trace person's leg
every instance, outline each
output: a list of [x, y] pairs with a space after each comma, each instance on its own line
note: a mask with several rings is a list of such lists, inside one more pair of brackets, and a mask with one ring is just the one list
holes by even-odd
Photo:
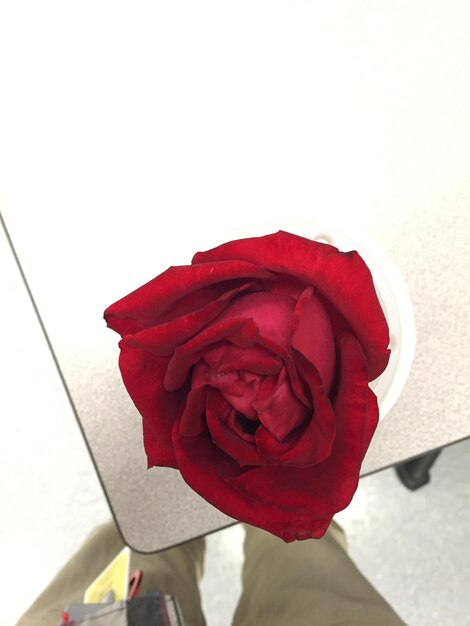
[[313, 539], [286, 544], [280, 539], [262, 530], [246, 525], [245, 560], [243, 571], [243, 591], [234, 617], [233, 626], [334, 626], [404, 626], [404, 623], [358, 570], [346, 552], [346, 538], [341, 528], [334, 521], [325, 536], [319, 540]]
[[[58, 623], [62, 611], [66, 605], [83, 601], [84, 591], [91, 583], [122, 549], [124, 545], [113, 521], [96, 528], [89, 536], [81, 548], [63, 568], [18, 622], [16, 626], [49, 626]], [[201, 538], [155, 554], [143, 554], [132, 552], [131, 569], [142, 569], [144, 573], [140, 589], [142, 594], [148, 591], [158, 591], [175, 596], [178, 600], [187, 626], [206, 626], [201, 607], [198, 583], [202, 576], [205, 541]]]

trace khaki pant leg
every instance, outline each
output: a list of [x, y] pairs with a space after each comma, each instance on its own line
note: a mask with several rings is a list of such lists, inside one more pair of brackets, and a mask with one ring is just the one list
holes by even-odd
[[[94, 529], [80, 549], [62, 569], [18, 622], [16, 626], [57, 626], [62, 611], [69, 603], [82, 603], [84, 591], [89, 585], [123, 548], [124, 544], [114, 523], [110, 522]], [[141, 554], [132, 551], [131, 569], [142, 569], [144, 573], [140, 593], [157, 590], [174, 596], [178, 599], [187, 626], [206, 626], [201, 607], [198, 583], [202, 576], [205, 545], [204, 539], [200, 538], [177, 547], [153, 554]]]
[[287, 544], [271, 534], [250, 526], [246, 526], [245, 561], [242, 577], [243, 581], [243, 592], [234, 617], [233, 626], [402, 626], [405, 624], [358, 570], [346, 552], [346, 540], [343, 530], [335, 522], [321, 540], [306, 540]]

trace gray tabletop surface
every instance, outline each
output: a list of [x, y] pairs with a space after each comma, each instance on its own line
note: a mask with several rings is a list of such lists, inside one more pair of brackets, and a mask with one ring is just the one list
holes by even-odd
[[179, 13], [172, 3], [149, 4], [148, 15], [112, 6], [92, 17], [71, 7], [50, 21], [45, 12], [15, 23], [4, 40], [9, 49], [7, 88], [4, 95], [1, 210], [117, 523], [129, 545], [143, 552], [157, 551], [233, 522], [190, 490], [174, 469], [146, 469], [140, 417], [123, 387], [117, 365], [117, 335], [106, 328], [101, 315], [107, 306], [171, 265], [187, 263], [195, 251], [223, 241], [235, 226], [266, 223], [268, 232], [288, 227], [288, 219], [326, 222], [370, 236], [387, 251], [407, 283], [415, 311], [417, 338], [415, 357], [407, 385], [391, 413], [381, 422], [362, 466], [363, 475], [470, 436], [470, 288], [470, 107], [468, 3], [414, 5], [340, 1], [332, 4], [241, 2], [235, 16], [232, 5], [216, 3], [198, 16], [194, 3], [186, 2]]

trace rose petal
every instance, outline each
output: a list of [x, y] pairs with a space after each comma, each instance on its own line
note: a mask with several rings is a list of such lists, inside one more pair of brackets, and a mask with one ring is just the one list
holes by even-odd
[[323, 382], [315, 366], [305, 357], [299, 352], [294, 349], [294, 357], [297, 373], [308, 387], [311, 398], [311, 403], [314, 408], [314, 420], [323, 438], [329, 442], [335, 435], [335, 417], [331, 407], [331, 396], [326, 391], [324, 387]]
[[165, 323], [137, 332], [130, 336], [126, 336], [127, 345], [146, 350], [158, 356], [171, 356], [176, 348], [190, 339], [216, 319], [233, 298], [253, 288], [254, 283], [246, 283], [237, 288], [226, 292], [218, 298], [204, 307]]
[[[214, 372], [210, 370], [207, 376], [207, 382], [210, 386], [219, 390], [224, 396], [228, 396], [245, 401], [246, 396], [249, 391], [249, 387], [239, 375], [238, 372], [231, 371], [227, 372]], [[229, 398], [226, 399], [230, 402]]]
[[[262, 501], [267, 505], [283, 509], [289, 509], [292, 513], [293, 522], [295, 518], [294, 512], [302, 516], [324, 519], [334, 514], [334, 495], [332, 491], [335, 487], [334, 482], [327, 484], [320, 484], [317, 478], [317, 470], [319, 466], [311, 466], [303, 468], [274, 465], [273, 466], [255, 467], [248, 473], [234, 477], [231, 483], [252, 499]], [[276, 490], [266, 491], [266, 481], [270, 484], [276, 484]]]
[[185, 344], [175, 350], [168, 366], [164, 381], [164, 386], [167, 391], [174, 391], [180, 388], [185, 381], [192, 366], [200, 360], [207, 347], [222, 340], [226, 340], [238, 345], [248, 347], [253, 345], [258, 334], [258, 329], [253, 320], [234, 320], [230, 319], [225, 321], [218, 321], [205, 329]]
[[212, 377], [209, 384], [214, 388], [217, 388], [229, 404], [238, 412], [249, 419], [257, 419], [257, 413], [253, 406], [253, 402], [256, 397], [259, 386], [259, 377], [254, 381], [248, 384], [235, 372], [221, 372]]
[[316, 368], [325, 386], [326, 393], [330, 390], [335, 370], [335, 345], [331, 325], [323, 306], [315, 295], [312, 287], [307, 287], [301, 295], [296, 306], [294, 316], [294, 329], [291, 340], [293, 347], [306, 357]]
[[231, 430], [238, 437], [254, 444], [256, 431], [260, 426], [259, 420], [255, 418], [253, 419], [247, 417], [236, 410], [236, 409], [232, 407], [228, 415], [225, 423], [229, 430]]
[[[290, 338], [294, 322], [294, 312], [296, 303], [291, 297], [279, 294], [267, 293], [249, 293], [243, 294], [228, 305], [217, 319], [217, 323], [223, 323], [232, 319], [236, 320], [245, 317], [254, 321], [259, 329], [259, 335], [256, 350], [263, 350], [265, 354], [275, 355], [278, 362], [284, 361], [288, 370], [290, 384], [299, 401], [309, 406], [297, 377], [291, 354]], [[254, 352], [248, 350], [247, 355], [238, 361], [234, 357], [233, 368], [250, 368], [249, 363], [254, 363]], [[248, 399], [243, 408], [239, 403], [233, 405], [247, 416], [252, 416], [252, 412], [248, 408], [249, 403]], [[219, 347], [215, 357], [222, 360], [216, 365], [220, 369], [222, 362], [231, 363], [223, 358]], [[260, 371], [259, 367], [251, 371]], [[233, 366], [229, 364], [226, 369]]]
[[247, 318], [254, 320], [258, 327], [261, 335], [267, 339], [276, 343], [286, 349], [290, 346], [290, 339], [293, 323], [293, 316], [296, 302], [291, 297], [273, 293], [260, 292], [241, 295], [227, 306], [219, 317], [219, 320]]
[[340, 253], [335, 247], [303, 238], [283, 231], [261, 237], [232, 241], [211, 250], [197, 253], [192, 259], [194, 264], [234, 259], [247, 261], [274, 271], [292, 275], [303, 280], [317, 289], [340, 311], [361, 343], [369, 368], [369, 380], [376, 378], [386, 367], [389, 357], [388, 345], [389, 341], [388, 327], [376, 293], [371, 274], [367, 266], [357, 252]]
[[210, 347], [203, 353], [203, 359], [214, 371], [224, 372], [236, 370], [240, 372], [250, 372], [254, 375], [268, 376], [277, 374], [280, 370], [282, 366], [282, 361], [280, 357], [259, 345], [254, 345], [248, 348], [241, 347], [227, 342], [223, 342]]
[[258, 389], [257, 395], [251, 403], [256, 412], [260, 421], [267, 430], [276, 440], [280, 442], [284, 441], [291, 432], [300, 426], [311, 412], [306, 406], [299, 401], [293, 393], [287, 377], [284, 367], [277, 377], [266, 377]]
[[206, 424], [204, 416], [206, 406], [207, 386], [203, 385], [192, 386], [187, 398], [180, 422], [180, 432], [186, 436], [192, 436], [201, 434], [205, 430]]
[[120, 346], [121, 350], [119, 364], [124, 384], [129, 394], [143, 419], [144, 445], [148, 460], [148, 467], [157, 466], [178, 467], [173, 453], [171, 432], [175, 421], [179, 420], [185, 399], [178, 394], [168, 393], [163, 387], [163, 378], [168, 362], [167, 358], [160, 358], [143, 351], [129, 348], [121, 341]]
[[[266, 379], [264, 373], [278, 372], [282, 366], [280, 358], [260, 346], [254, 346], [243, 348], [227, 342], [221, 342], [207, 348], [202, 355], [202, 359], [194, 366], [192, 376], [193, 385], [198, 380], [219, 390], [229, 403], [239, 412], [248, 418], [258, 419], [257, 412], [253, 404], [259, 396], [261, 382]], [[263, 373], [257, 374], [244, 370], [246, 366]]]
[[196, 253], [193, 257], [192, 263], [197, 264], [218, 261], [243, 260], [262, 267], [270, 267], [274, 271], [292, 275], [292, 268], [296, 269], [294, 276], [303, 278], [311, 275], [312, 269], [329, 256], [338, 254], [338, 249], [330, 245], [310, 240], [281, 230], [277, 232], [263, 236], [236, 240], [228, 242], [209, 250]]
[[346, 507], [350, 502], [357, 487], [361, 465], [371, 439], [378, 423], [378, 406], [375, 396], [368, 386], [368, 370], [366, 361], [360, 345], [356, 338], [350, 333], [345, 333], [338, 339], [338, 345], [341, 362], [340, 368], [341, 376], [338, 392], [333, 408], [335, 413], [337, 433], [331, 455], [325, 462], [318, 466], [318, 479], [322, 482], [331, 480], [331, 476], [336, 476], [335, 505], [340, 510]]
[[257, 418], [256, 413], [252, 407], [251, 403], [256, 394], [259, 384], [259, 377], [256, 377], [258, 384], [248, 383], [241, 377], [237, 371], [220, 372], [212, 370], [204, 361], [200, 361], [193, 369], [192, 381], [201, 380], [207, 385], [214, 389], [218, 390], [228, 404], [247, 417]]
[[266, 461], [260, 456], [254, 444], [240, 437], [227, 427], [225, 420], [227, 415], [233, 411], [227, 401], [214, 389], [209, 389], [207, 396], [206, 415], [207, 423], [213, 443], [234, 459], [242, 466], [266, 464]]
[[278, 466], [252, 467], [237, 474], [234, 466], [230, 465], [233, 477], [222, 477], [216, 473], [217, 455], [212, 444], [202, 435], [196, 438], [174, 437], [173, 441], [176, 457], [183, 477], [194, 490], [229, 515], [265, 529], [287, 541], [312, 537], [319, 538], [324, 534], [334, 514], [349, 504], [357, 486], [359, 472], [365, 449], [377, 422], [377, 405], [372, 400], [367, 384], [367, 366], [360, 345], [352, 334], [345, 334], [339, 340], [340, 365], [342, 374], [335, 406], [337, 432], [330, 457], [320, 464], [306, 468]]
[[223, 293], [239, 286], [236, 281], [246, 282], [246, 279], [259, 279], [268, 284], [275, 280], [275, 276], [262, 267], [243, 261], [211, 262], [206, 264], [179, 266], [173, 266], [141, 287], [116, 302], [106, 309], [104, 316], [108, 326], [123, 336], [135, 333], [147, 328], [164, 323], [192, 312], [219, 298]]
[[274, 342], [260, 336], [257, 340], [258, 345], [262, 346], [273, 353], [278, 355], [281, 359], [288, 375], [290, 385], [293, 391], [300, 402], [304, 404], [307, 408], [311, 408], [311, 403], [309, 397], [296, 369], [293, 352], [291, 348], [286, 350]]
[[[255, 467], [240, 467], [239, 463], [216, 446], [206, 434], [195, 437], [181, 437], [176, 428], [173, 432], [173, 444], [181, 475], [190, 487], [208, 501], [228, 515], [267, 530], [287, 541], [292, 541], [297, 538], [320, 537], [326, 532], [327, 522], [331, 521], [332, 515], [320, 516], [321, 505], [310, 510], [305, 507], [301, 509], [290, 505], [290, 491], [298, 486], [294, 475], [291, 482], [291, 472], [305, 472], [310, 470], [299, 470], [295, 468]], [[282, 469], [284, 484], [290, 487], [278, 500], [278, 505], [271, 505], [269, 495], [278, 493], [277, 474], [276, 469]], [[245, 477], [245, 483], [249, 483], [252, 475], [263, 495], [258, 494], [252, 498], [237, 482]], [[261, 481], [256, 478], [258, 470], [264, 470]], [[309, 493], [306, 488], [301, 490], [305, 493]]]
[[269, 292], [288, 296], [297, 301], [304, 290], [306, 286], [304, 280], [288, 274], [277, 274], [277, 281], [266, 287]]
[[320, 378], [311, 365], [305, 359], [304, 370], [309, 369], [309, 380], [312, 396], [312, 403], [314, 408], [304, 426], [292, 431], [284, 441], [278, 441], [265, 429], [259, 429], [256, 434], [256, 440], [257, 446], [262, 456], [280, 465], [288, 465], [294, 467], [308, 467], [320, 463], [330, 455], [335, 435], [335, 417], [329, 399], [324, 393]]

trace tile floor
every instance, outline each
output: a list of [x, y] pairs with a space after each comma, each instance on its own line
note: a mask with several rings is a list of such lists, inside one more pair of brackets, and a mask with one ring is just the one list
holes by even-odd
[[[108, 518], [109, 511], [45, 342], [3, 234], [0, 229], [0, 290], [4, 304], [0, 310], [0, 379], [1, 383], [0, 410], [2, 433], [0, 440], [0, 496], [3, 511], [0, 532], [1, 577], [3, 593], [0, 608], [0, 626], [11, 626], [68, 557], [74, 552], [91, 528]], [[351, 554], [364, 572], [410, 626], [470, 626], [470, 595], [467, 590], [470, 577], [470, 439], [445, 450], [435, 465], [431, 484], [416, 493], [408, 492], [398, 481], [392, 469], [363, 479], [352, 504], [337, 517], [348, 533]], [[209, 626], [227, 626], [240, 593], [243, 531], [239, 525], [208, 536], [206, 573], [202, 583], [203, 602]]]

